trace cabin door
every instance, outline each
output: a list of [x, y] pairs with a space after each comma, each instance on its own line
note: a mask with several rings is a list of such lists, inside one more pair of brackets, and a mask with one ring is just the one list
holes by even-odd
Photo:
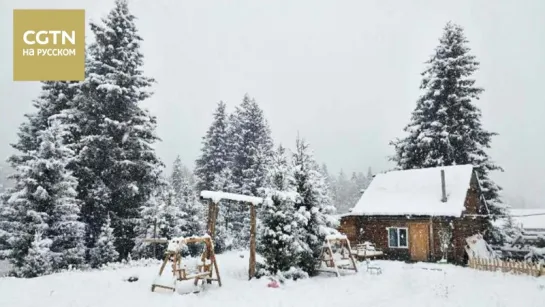
[[409, 226], [409, 246], [410, 250], [411, 260], [416, 261], [427, 261], [429, 252], [429, 229], [428, 224], [424, 223], [410, 223]]

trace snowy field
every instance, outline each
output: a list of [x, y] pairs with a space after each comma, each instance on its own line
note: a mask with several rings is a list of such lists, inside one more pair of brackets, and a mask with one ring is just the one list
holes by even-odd
[[[28, 307], [43, 306], [66, 307], [117, 307], [121, 306], [140, 307], [160, 306], [164, 307], [253, 306], [311, 306], [315, 307], [348, 305], [357, 306], [459, 306], [470, 307], [507, 306], [520, 307], [545, 306], [545, 277], [537, 278], [478, 271], [446, 265], [426, 264], [407, 264], [400, 262], [376, 261], [383, 270], [382, 275], [373, 275], [366, 272], [362, 263], [360, 273], [340, 277], [324, 276], [284, 284], [277, 288], [267, 288], [267, 279], [247, 281], [247, 256], [241, 259], [238, 252], [217, 256], [223, 280], [223, 288], [213, 284], [201, 293], [184, 295], [150, 292], [150, 285], [158, 269], [158, 265], [147, 266], [140, 264], [132, 267], [110, 268], [102, 271], [68, 272], [32, 279], [0, 278], [0, 307]], [[130, 283], [123, 280], [133, 275], [140, 277], [137, 282]], [[423, 268], [441, 268], [443, 271], [427, 270]]]

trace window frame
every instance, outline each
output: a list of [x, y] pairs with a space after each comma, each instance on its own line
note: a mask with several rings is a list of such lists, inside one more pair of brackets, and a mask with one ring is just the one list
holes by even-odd
[[[409, 232], [408, 227], [388, 227], [386, 228], [387, 232], [388, 248], [404, 249], [408, 249], [409, 247]], [[397, 246], [393, 246], [391, 245], [390, 236], [390, 229], [391, 229], [395, 230], [397, 237]], [[400, 243], [400, 234], [399, 230], [401, 229], [405, 230], [406, 234], [406, 246], [401, 246]]]

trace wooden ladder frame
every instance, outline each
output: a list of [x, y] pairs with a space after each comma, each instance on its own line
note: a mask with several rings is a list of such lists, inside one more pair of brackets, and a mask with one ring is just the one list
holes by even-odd
[[[345, 237], [340, 237], [336, 238], [326, 238], [321, 250], [317, 271], [328, 273], [334, 273], [338, 277], [340, 277], [340, 270], [351, 270], [357, 273], [358, 271], [355, 260], [352, 254], [349, 240]], [[349, 259], [350, 261], [349, 267], [343, 266], [339, 267], [335, 261], [334, 256], [331, 244], [340, 243], [340, 249], [346, 248], [348, 254], [345, 259]], [[330, 268], [334, 268], [334, 271], [326, 270], [322, 268], [323, 264]]]
[[[162, 276], [166, 267], [169, 262], [171, 263], [173, 278], [177, 281], [194, 280], [194, 285], [197, 286], [199, 281], [202, 281], [202, 285], [204, 285], [205, 281], [209, 284], [213, 281], [217, 281], [220, 288], [222, 285], [221, 279], [214, 249], [214, 245], [212, 239], [208, 236], [204, 237], [191, 237], [182, 239], [183, 243], [205, 243], [205, 249], [201, 255], [201, 263], [197, 267], [197, 272], [192, 274], [188, 274], [183, 266], [180, 251], [166, 251], [165, 256], [160, 268], [158, 276]], [[150, 291], [154, 292], [156, 288], [162, 288], [174, 291], [177, 290], [175, 288], [153, 283]], [[147, 242], [158, 243], [167, 243], [167, 240], [153, 239], [148, 239]], [[216, 277], [213, 276], [215, 272]]]

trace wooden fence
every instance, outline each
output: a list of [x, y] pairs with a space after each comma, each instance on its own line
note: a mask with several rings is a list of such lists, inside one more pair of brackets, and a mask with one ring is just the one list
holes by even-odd
[[522, 261], [505, 261], [498, 259], [493, 259], [471, 258], [468, 263], [470, 268], [486, 271], [498, 271], [511, 273], [516, 274], [523, 274], [530, 275], [536, 277], [541, 276], [545, 276], [545, 269], [539, 264], [535, 264]]

